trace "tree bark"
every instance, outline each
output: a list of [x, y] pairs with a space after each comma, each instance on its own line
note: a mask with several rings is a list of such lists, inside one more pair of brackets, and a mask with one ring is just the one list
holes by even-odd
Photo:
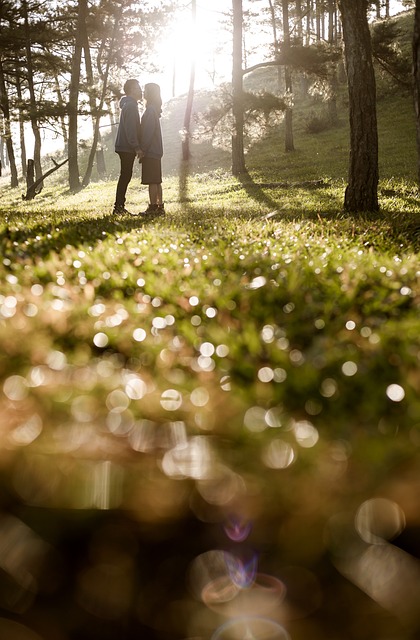
[[232, 79], [232, 90], [234, 129], [232, 137], [232, 173], [235, 177], [246, 172], [244, 152], [244, 111], [243, 88], [242, 53], [243, 29], [243, 17], [242, 0], [232, 0], [233, 14], [233, 56]]
[[348, 212], [378, 211], [379, 207], [377, 191], [378, 187], [378, 141], [376, 107], [376, 85], [372, 58], [371, 41], [367, 16], [368, 0], [339, 0], [338, 4], [341, 14], [345, 47], [345, 56], [347, 72], [349, 97], [350, 139], [350, 152], [348, 184], [345, 192], [344, 207]]
[[417, 160], [417, 170], [419, 186], [420, 186], [420, 0], [416, 0], [414, 23], [413, 46], [413, 73], [414, 95], [414, 102], [416, 121]]

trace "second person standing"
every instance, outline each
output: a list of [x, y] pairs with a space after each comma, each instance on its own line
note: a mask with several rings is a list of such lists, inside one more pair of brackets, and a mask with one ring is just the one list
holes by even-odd
[[148, 214], [164, 214], [164, 207], [162, 189], [162, 171], [161, 160], [163, 156], [163, 145], [160, 121], [162, 110], [162, 102], [159, 84], [149, 83], [144, 86], [144, 98], [146, 107], [141, 119], [141, 151], [142, 173], [142, 184], [148, 185], [149, 199], [149, 204], [146, 210], [141, 213]]

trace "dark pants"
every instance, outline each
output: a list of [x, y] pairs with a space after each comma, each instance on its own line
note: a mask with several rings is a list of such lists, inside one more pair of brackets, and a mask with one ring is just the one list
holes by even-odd
[[121, 166], [119, 179], [117, 185], [116, 193], [115, 206], [125, 206], [126, 193], [127, 189], [132, 177], [134, 161], [136, 157], [135, 153], [125, 152], [117, 152], [120, 158], [120, 162]]

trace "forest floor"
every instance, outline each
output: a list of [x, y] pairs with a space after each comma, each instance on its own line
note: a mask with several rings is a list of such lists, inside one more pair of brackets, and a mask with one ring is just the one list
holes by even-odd
[[[381, 213], [356, 218], [341, 211], [345, 182], [341, 179], [262, 180], [256, 171], [240, 183], [221, 169], [202, 175], [168, 177], [164, 186], [167, 213], [162, 217], [111, 216], [115, 181], [94, 184], [75, 196], [59, 185], [48, 186], [31, 202], [22, 201], [19, 189], [3, 188], [0, 209], [0, 406], [3, 444], [0, 461], [7, 504], [42, 542], [62, 551], [70, 523], [62, 511], [128, 514], [147, 549], [155, 538], [166, 544], [163, 564], [182, 558], [168, 581], [195, 575], [187, 593], [177, 584], [161, 595], [162, 582], [152, 577], [161, 565], [158, 558], [147, 580], [147, 606], [137, 604], [134, 629], [141, 625], [148, 638], [241, 637], [246, 612], [248, 633], [290, 633], [294, 639], [383, 637], [405, 640], [420, 624], [415, 597], [405, 597], [406, 584], [417, 595], [416, 548], [404, 551], [386, 542], [420, 526], [419, 482], [420, 410], [420, 237], [418, 192], [415, 183], [396, 178], [380, 182]], [[105, 585], [100, 557], [92, 577], [72, 594], [81, 615], [68, 622], [63, 638], [88, 637], [85, 616], [95, 615], [103, 639], [121, 632], [119, 610], [133, 607], [128, 588], [118, 601]], [[52, 604], [42, 624], [31, 619], [36, 603], [16, 619], [53, 639]], [[245, 540], [258, 552], [254, 557], [229, 555], [236, 568], [220, 568], [220, 547], [242, 549]], [[143, 210], [147, 195], [136, 177], [129, 188], [129, 209]], [[125, 560], [107, 550], [104, 562], [122, 572]], [[18, 613], [10, 603], [6, 584], [0, 604], [7, 617]], [[218, 589], [233, 579], [235, 592], [226, 602]], [[58, 585], [49, 601], [69, 607]], [[198, 536], [188, 539], [192, 519], [202, 527]], [[389, 562], [404, 563], [400, 571], [389, 575]], [[110, 601], [116, 612], [111, 625], [106, 625]], [[377, 586], [392, 579], [393, 591]], [[19, 586], [20, 599], [28, 596], [26, 586]], [[177, 602], [183, 615], [173, 613], [175, 593]], [[97, 522], [83, 534], [90, 540]], [[46, 597], [40, 585], [36, 600]]]

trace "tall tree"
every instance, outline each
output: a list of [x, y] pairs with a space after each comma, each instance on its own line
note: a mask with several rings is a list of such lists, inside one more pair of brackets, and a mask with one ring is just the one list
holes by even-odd
[[[37, 180], [42, 176], [41, 155], [41, 137], [37, 113], [37, 103], [35, 91], [34, 80], [35, 75], [32, 60], [32, 53], [31, 32], [29, 23], [28, 8], [27, 0], [22, 0], [22, 5], [24, 21], [25, 44], [26, 52], [27, 77], [30, 101], [30, 118], [34, 140], [34, 158], [35, 176]], [[39, 186], [42, 188], [42, 184]]]
[[312, 38], [312, 32], [313, 10], [313, 0], [306, 0], [306, 45], [307, 45], [311, 44]]
[[414, 23], [413, 46], [413, 69], [414, 91], [414, 101], [416, 120], [416, 134], [418, 157], [417, 162], [418, 180], [420, 186], [420, 0], [416, 0]]
[[243, 11], [242, 0], [232, 0], [233, 16], [233, 41], [232, 72], [232, 108], [233, 112], [234, 128], [232, 136], [232, 175], [238, 176], [246, 172], [244, 149], [244, 100], [243, 79], [242, 56], [243, 30]]
[[11, 124], [10, 105], [6, 85], [3, 63], [1, 53], [0, 56], [0, 108], [3, 114], [4, 130], [3, 137], [5, 141], [11, 172], [11, 187], [13, 188], [18, 186], [18, 175], [16, 165], [14, 149], [11, 128]]
[[[332, 124], [336, 124], [338, 120], [337, 105], [338, 79], [338, 70], [336, 64], [331, 72], [329, 84], [328, 107], [328, 111], [329, 119]], [[337, 40], [337, 5], [336, 0], [328, 0], [328, 42], [331, 48], [336, 46]]]
[[[292, 71], [290, 65], [286, 63], [284, 68], [285, 80], [285, 87], [286, 95], [289, 101], [288, 105], [285, 112], [285, 148], [286, 152], [294, 151], [293, 126], [293, 111], [290, 103], [292, 99], [293, 90], [292, 81]], [[288, 0], [282, 0], [283, 32], [283, 43], [284, 53], [286, 60], [290, 57], [291, 44], [289, 18], [289, 5]]]
[[376, 85], [372, 57], [371, 41], [367, 15], [368, 0], [338, 0], [342, 20], [349, 96], [350, 140], [350, 154], [348, 183], [345, 194], [344, 207], [348, 212], [378, 211], [379, 207], [377, 190], [379, 177], [378, 166], [378, 142], [376, 104]]
[[73, 58], [72, 59], [68, 109], [69, 109], [68, 143], [69, 165], [69, 187], [72, 192], [76, 192], [81, 189], [79, 165], [78, 162], [78, 106], [80, 85], [81, 63], [82, 54], [84, 25], [87, 17], [87, 0], [78, 0], [78, 9]]
[[12, 133], [12, 107], [10, 95], [10, 80], [11, 76], [15, 77], [16, 73], [16, 46], [15, 44], [16, 34], [12, 32], [13, 21], [16, 10], [14, 3], [3, 0], [0, 4], [0, 28], [1, 32], [0, 45], [0, 109], [2, 116], [2, 132], [1, 130], [2, 141], [6, 148], [8, 161], [10, 166], [11, 187], [18, 187], [18, 175], [16, 163]]

